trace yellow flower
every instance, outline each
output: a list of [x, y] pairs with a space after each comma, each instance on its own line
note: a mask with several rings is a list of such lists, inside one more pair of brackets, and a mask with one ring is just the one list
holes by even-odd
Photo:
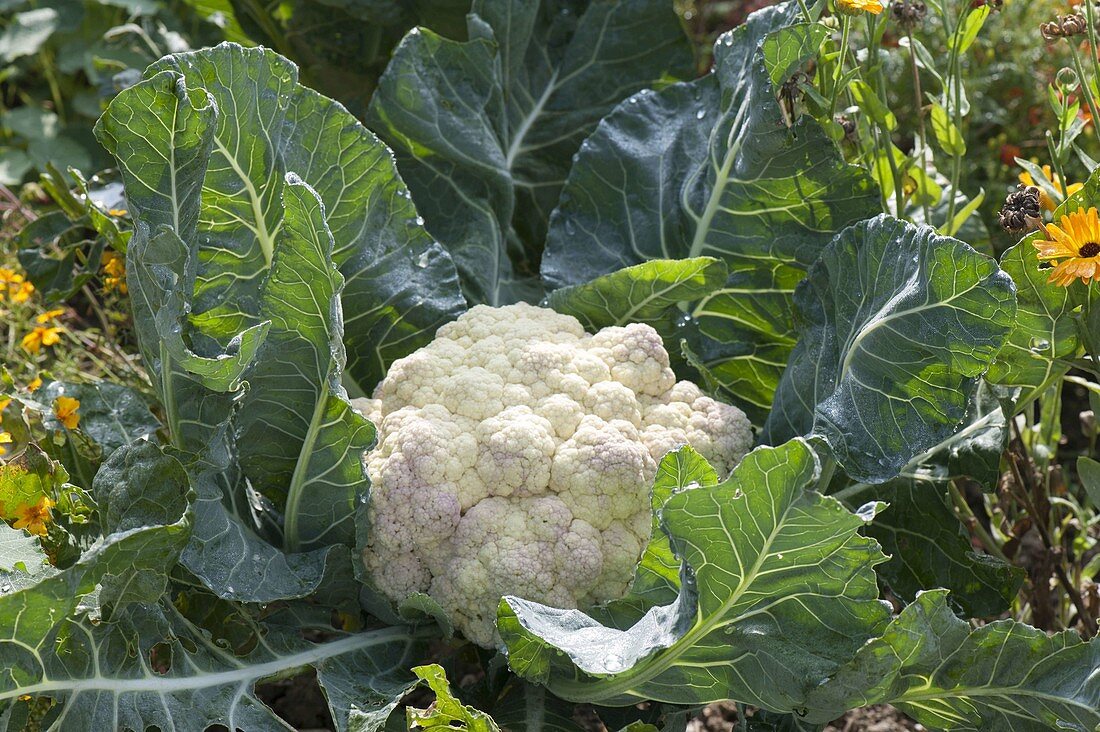
[[2, 414], [10, 404], [13, 400], [10, 398], [0, 398], [0, 422], [2, 422]]
[[63, 396], [58, 396], [54, 403], [54, 413], [58, 420], [68, 429], [74, 429], [79, 425], [80, 417], [77, 413], [80, 407], [80, 401], [74, 398]]
[[45, 324], [59, 317], [65, 313], [64, 307], [47, 311], [35, 317], [35, 321], [40, 324]]
[[857, 15], [863, 12], [867, 12], [876, 15], [880, 14], [885, 8], [880, 0], [836, 0], [836, 5], [837, 11], [846, 15]]
[[27, 386], [28, 392], [33, 393], [36, 391], [42, 386], [43, 382], [42, 378], [40, 376], [36, 376]]
[[13, 441], [13, 436], [8, 432], [4, 431], [0, 431], [0, 455], [7, 454], [8, 450], [2, 445], [11, 444]]
[[107, 291], [116, 290], [123, 294], [127, 294], [128, 289], [125, 278], [126, 275], [124, 258], [114, 252], [106, 252], [104, 256], [102, 268], [106, 276], [104, 280], [104, 284]]
[[108, 212], [110, 216], [119, 217], [126, 216], [128, 212], [126, 209], [110, 209]]
[[1085, 210], [1079, 210], [1062, 216], [1057, 223], [1046, 225], [1046, 233], [1050, 240], [1038, 240], [1033, 243], [1038, 252], [1038, 259], [1042, 261], [1062, 260], [1054, 268], [1048, 281], [1066, 287], [1076, 278], [1087, 284], [1091, 280], [1100, 279], [1100, 215], [1095, 207]]
[[[1050, 165], [1044, 165], [1042, 169], [1043, 174], [1053, 187], [1057, 191], [1065, 198], [1073, 195], [1083, 188], [1083, 183], [1074, 183], [1063, 189], [1061, 179], [1052, 169]], [[1026, 186], [1037, 187], [1040, 192], [1040, 204], [1043, 209], [1051, 212], [1055, 211], [1058, 205], [1042, 187], [1038, 186], [1029, 172], [1025, 171], [1019, 174], [1019, 182]]]
[[15, 510], [19, 517], [11, 527], [18, 529], [25, 529], [31, 533], [43, 537], [47, 532], [46, 524], [53, 520], [49, 509], [57, 504], [45, 495], [37, 504], [20, 506]]
[[60, 340], [61, 327], [50, 327], [36, 326], [32, 331], [23, 337], [21, 344], [23, 349], [31, 353], [37, 353], [44, 346], [48, 347], [57, 344]]
[[10, 295], [13, 302], [18, 303], [25, 303], [36, 290], [32, 283], [24, 281], [17, 284], [12, 283], [8, 285]]

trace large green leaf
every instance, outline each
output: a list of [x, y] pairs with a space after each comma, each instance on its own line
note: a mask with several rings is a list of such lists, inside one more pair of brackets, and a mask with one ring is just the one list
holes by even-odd
[[688, 488], [672, 495], [660, 511], [660, 524], [683, 563], [683, 588], [673, 604], [655, 607], [626, 631], [603, 625], [577, 610], [558, 610], [510, 596], [502, 600], [497, 621], [512, 669], [566, 699], [625, 706], [646, 699], [687, 705], [732, 698], [776, 711], [799, 709], [807, 693], [845, 662], [887, 623], [888, 610], [879, 600], [873, 567], [884, 560], [877, 543], [857, 533], [880, 507], [871, 503], [857, 515], [812, 490], [818, 477], [818, 460], [806, 442], [795, 440], [776, 448], [759, 448], [748, 455], [723, 484]]
[[1015, 402], [1022, 408], [1040, 395], [1053, 381], [1061, 378], [1071, 368], [1063, 361], [1073, 359], [1082, 345], [1073, 311], [1084, 304], [1084, 288], [1058, 286], [1048, 282], [1050, 270], [1040, 268], [1034, 242], [1044, 238], [1040, 231], [1027, 237], [1004, 253], [1000, 261], [1001, 268], [1011, 276], [1017, 287], [1018, 308], [1012, 330], [1003, 349], [991, 366], [987, 378], [993, 383], [1022, 389]]
[[601, 2], [558, 0], [475, 0], [469, 22], [469, 42], [459, 43], [425, 29], [415, 29], [400, 43], [372, 101], [368, 117], [373, 128], [396, 150], [400, 167], [432, 231], [455, 257], [467, 293], [473, 300], [497, 304], [538, 297], [536, 276], [548, 219], [581, 141], [617, 102], [664, 77], [684, 78], [692, 72], [688, 43], [670, 4], [664, 0], [613, 0]]
[[[284, 629], [256, 628], [257, 640], [250, 651], [239, 653], [221, 644], [208, 630], [193, 623], [166, 599], [157, 604], [133, 605], [110, 623], [94, 624], [83, 616], [57, 617], [43, 640], [27, 644], [18, 625], [5, 623], [0, 639], [0, 702], [30, 695], [32, 701], [44, 697], [56, 702], [42, 727], [65, 731], [161, 728], [192, 732], [202, 732], [214, 724], [242, 730], [292, 730], [259, 699], [253, 687], [261, 680], [314, 667], [328, 695], [329, 708], [341, 732], [349, 730], [348, 719], [354, 714], [361, 722], [357, 730], [379, 730], [395, 704], [415, 682], [406, 669], [421, 657], [424, 633], [403, 627], [386, 628], [313, 644]], [[66, 649], [63, 655], [54, 651], [60, 644]]]
[[682, 301], [696, 300], [721, 287], [726, 282], [727, 270], [722, 261], [711, 257], [699, 257], [685, 260], [653, 260], [629, 267], [582, 284], [557, 289], [547, 297], [546, 304], [554, 310], [577, 317], [588, 330], [595, 331], [607, 326], [621, 326], [633, 322], [655, 323], [666, 318], [669, 310]]
[[[686, 304], [690, 318], [680, 333], [670, 335], [670, 350], [679, 350], [679, 340], [686, 337], [699, 364], [723, 394], [759, 420], [765, 415], [796, 338], [792, 300], [794, 288], [836, 231], [882, 210], [872, 180], [862, 169], [848, 165], [816, 121], [804, 116], [788, 128], [759, 47], [769, 34], [802, 18], [798, 3], [790, 2], [754, 13], [745, 25], [721, 37], [715, 45], [715, 70], [703, 79], [632, 97], [609, 114], [582, 146], [551, 223], [541, 274], [551, 286], [577, 285], [617, 269], [653, 259], [715, 257], [725, 261], [730, 272], [725, 286]], [[813, 55], [809, 44], [784, 47], [783, 69], [796, 68]]]
[[798, 291], [795, 299], [802, 319], [801, 337], [782, 380], [765, 431], [765, 440], [775, 444], [799, 435], [823, 437], [848, 475], [863, 482], [880, 482], [894, 478], [909, 461], [955, 434], [983, 374], [1002, 346], [1011, 327], [1015, 310], [1015, 287], [994, 261], [957, 240], [937, 235], [932, 228], [915, 226], [884, 215], [848, 228], [831, 243]]
[[[371, 389], [391, 362], [429, 341], [436, 327], [464, 309], [451, 260], [424, 230], [386, 148], [341, 106], [298, 84], [296, 67], [270, 51], [224, 44], [213, 49], [167, 57], [149, 68], [144, 81], [115, 98], [98, 127], [101, 140], [123, 163], [128, 197], [179, 200], [180, 222], [153, 220], [139, 211], [136, 218], [156, 234], [156, 225], [167, 224], [196, 251], [190, 323], [198, 328], [197, 348], [213, 340], [222, 344], [259, 320], [260, 292], [284, 213], [281, 204], [286, 172], [293, 172], [313, 187], [322, 200], [335, 243], [333, 257], [347, 280], [342, 300], [348, 316], [345, 329], [349, 374], [364, 392]], [[201, 201], [172, 192], [185, 185], [188, 195], [201, 185]], [[171, 134], [170, 121], [193, 135]], [[154, 91], [179, 86], [171, 95]], [[195, 136], [204, 144], [190, 144]]]
[[117, 450], [107, 461], [94, 488], [103, 511], [101, 518], [103, 534], [73, 565], [59, 571], [40, 574], [33, 583], [20, 582], [0, 594], [0, 627], [5, 629], [0, 640], [0, 667], [5, 669], [0, 686], [27, 673], [36, 673], [38, 648], [52, 648], [51, 632], [61, 620], [73, 614], [85, 597], [98, 592], [97, 602], [108, 604], [100, 611], [112, 616], [129, 605], [154, 602], [164, 593], [167, 575], [186, 542], [190, 527], [188, 484], [181, 465], [151, 443], [139, 443]]
[[995, 557], [977, 552], [972, 545], [969, 532], [953, 509], [947, 494], [948, 484], [927, 474], [898, 478], [880, 485], [864, 485], [861, 491], [846, 494], [850, 505], [873, 499], [885, 502], [890, 506], [867, 527], [866, 533], [879, 541], [891, 559], [878, 568], [879, 577], [895, 596], [905, 602], [912, 602], [922, 591], [940, 588], [950, 589], [950, 603], [967, 617], [995, 617], [1008, 610], [1024, 579], [1024, 571]]
[[344, 279], [333, 263], [333, 239], [326, 224], [322, 203], [310, 186], [290, 175], [282, 195], [283, 221], [275, 246], [274, 263], [261, 295], [260, 314], [271, 324], [267, 339], [247, 377], [250, 387], [242, 401], [237, 422], [239, 460], [254, 489], [273, 500], [283, 515], [284, 543], [292, 552], [336, 543], [353, 544], [356, 500], [367, 483], [361, 456], [375, 441], [374, 425], [351, 407], [340, 381], [343, 360], [341, 294]]
[[1012, 620], [1000, 621], [974, 629], [953, 614], [945, 591], [927, 592], [902, 612], [881, 637], [870, 642], [833, 678], [810, 695], [807, 705], [809, 719], [826, 722], [847, 708], [882, 702], [892, 703], [928, 727], [973, 732], [1039, 732], [1053, 729], [1092, 732], [1100, 725], [1100, 641], [1083, 642], [1073, 630], [1052, 636]]
[[58, 396], [64, 395], [79, 400], [79, 429], [99, 446], [105, 458], [115, 450], [138, 439], [147, 439], [154, 436], [160, 424], [140, 394], [125, 386], [108, 382], [70, 383], [52, 381], [45, 384], [35, 396], [45, 404], [52, 404]]
[[[343, 103], [353, 114], [361, 118], [396, 45], [408, 30], [420, 23], [450, 37], [464, 38], [466, 17], [470, 9], [470, 0], [263, 0], [188, 0], [189, 4], [201, 6], [206, 16], [218, 12], [237, 21], [252, 42], [274, 49], [295, 61], [302, 69], [303, 83]], [[227, 34], [226, 40], [238, 40]]]
[[1024, 578], [1024, 571], [992, 556], [975, 551], [968, 528], [962, 522], [948, 498], [950, 481], [965, 478], [974, 480], [987, 489], [995, 488], [1000, 474], [1000, 459], [1008, 438], [1008, 422], [995, 390], [983, 380], [975, 393], [962, 427], [948, 438], [915, 458], [895, 479], [882, 484], [855, 484], [844, 487], [836, 494], [850, 506], [859, 506], [871, 500], [881, 500], [889, 505], [865, 531], [880, 542], [891, 559], [877, 568], [880, 579], [902, 602], [912, 602], [921, 591], [942, 588], [950, 590], [949, 601], [968, 617], [992, 617], [1008, 610]]

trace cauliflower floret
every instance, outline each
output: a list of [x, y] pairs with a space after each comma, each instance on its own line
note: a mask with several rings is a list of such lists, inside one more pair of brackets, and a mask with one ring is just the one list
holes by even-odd
[[394, 364], [372, 398], [353, 403], [379, 427], [378, 446], [364, 457], [371, 480], [370, 533], [362, 558], [380, 592], [398, 602], [414, 592], [429, 592], [470, 640], [488, 648], [496, 644], [495, 617], [500, 596], [512, 594], [557, 607], [575, 608], [623, 596], [651, 531], [650, 487], [659, 461], [668, 451], [690, 443], [721, 471], [729, 471], [752, 446], [752, 430], [742, 411], [709, 398], [691, 382], [676, 382], [659, 335], [647, 325], [634, 324], [589, 335], [575, 318], [528, 304], [497, 308], [478, 306], [439, 330], [434, 342]]

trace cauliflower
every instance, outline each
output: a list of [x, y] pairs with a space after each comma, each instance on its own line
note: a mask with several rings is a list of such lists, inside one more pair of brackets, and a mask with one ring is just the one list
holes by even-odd
[[419, 591], [434, 597], [468, 639], [484, 647], [494, 646], [496, 608], [502, 595], [511, 594], [566, 609], [582, 607], [624, 596], [651, 531], [650, 486], [664, 453], [690, 443], [721, 472], [728, 472], [753, 445], [750, 424], [741, 410], [708, 398], [692, 382], [676, 382], [659, 334], [646, 324], [606, 328], [590, 336], [575, 318], [528, 304], [495, 308], [480, 305], [440, 329], [434, 342], [394, 364], [372, 398], [355, 404], [379, 427], [379, 446], [365, 457], [372, 488], [369, 515], [371, 531], [362, 559], [381, 592], [397, 602]]

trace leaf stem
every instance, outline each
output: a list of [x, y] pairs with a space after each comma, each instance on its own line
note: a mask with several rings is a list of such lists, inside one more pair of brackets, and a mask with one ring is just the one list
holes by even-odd
[[[1052, 563], [1055, 573], [1078, 613], [1079, 622], [1084, 626], [1089, 637], [1097, 633], [1097, 622], [1085, 604], [1077, 587], [1068, 576], [1057, 552], [1045, 518], [1041, 516], [1031, 497], [1036, 488], [1028, 471], [1020, 463], [1022, 458], [1018, 451], [1010, 449], [1008, 455], [1008, 462], [1013, 478], [1012, 484], [1018, 489], [1014, 493], [1030, 517], [1047, 551], [1055, 556]], [[1010, 420], [1020, 450], [1026, 450], [1023, 439], [1015, 420]]]
[[949, 493], [956, 508], [963, 518], [968, 528], [977, 536], [988, 553], [1010, 564], [1012, 564], [993, 537], [985, 528], [974, 513], [954, 481], [952, 480], [948, 482]]

